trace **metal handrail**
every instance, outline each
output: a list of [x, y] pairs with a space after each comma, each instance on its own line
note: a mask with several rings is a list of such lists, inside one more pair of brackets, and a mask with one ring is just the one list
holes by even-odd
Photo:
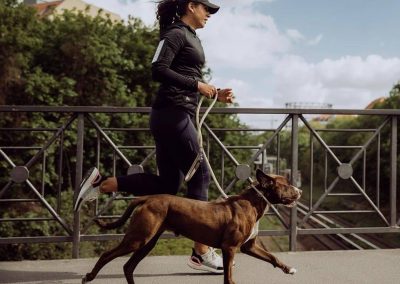
[[[378, 147], [381, 147], [381, 132], [384, 127], [390, 127], [390, 194], [389, 215], [385, 217], [379, 202], [380, 191], [377, 187], [377, 201], [375, 202], [366, 194], [364, 183], [360, 185], [351, 175], [348, 180], [356, 187], [357, 193], [332, 193], [336, 184], [344, 177], [339, 174], [324, 191], [317, 202], [313, 202], [314, 188], [311, 183], [309, 205], [303, 219], [299, 219], [296, 206], [290, 211], [290, 220], [286, 220], [280, 213], [283, 208], [273, 207], [268, 216], [275, 215], [282, 224], [282, 228], [274, 230], [261, 230], [259, 235], [278, 236], [288, 236], [290, 241], [290, 250], [296, 250], [296, 242], [299, 235], [313, 234], [374, 233], [400, 233], [399, 225], [400, 220], [396, 205], [397, 199], [397, 150], [398, 119], [400, 115], [400, 110], [392, 109], [357, 110], [351, 109], [282, 109], [260, 108], [213, 108], [209, 114], [224, 114], [285, 115], [279, 127], [275, 128], [213, 129], [205, 125], [206, 134], [209, 140], [214, 141], [217, 146], [222, 149], [223, 157], [227, 157], [236, 167], [239, 163], [230, 151], [234, 149], [253, 149], [257, 151], [247, 160], [249, 164], [254, 163], [258, 155], [262, 154], [272, 143], [277, 143], [277, 164], [279, 169], [280, 159], [280, 133], [284, 130], [290, 129], [291, 147], [290, 177], [293, 182], [297, 181], [299, 159], [298, 146], [299, 124], [310, 130], [311, 140], [315, 139], [332, 158], [338, 167], [344, 163], [335, 155], [334, 150], [342, 147], [359, 151], [348, 163], [349, 167], [363, 155], [365, 161], [365, 151], [374, 139], [378, 138]], [[59, 139], [64, 140], [64, 132], [71, 129], [73, 122], [78, 122], [75, 130], [78, 138], [76, 154], [77, 162], [75, 172], [76, 179], [74, 188], [75, 198], [83, 170], [82, 166], [84, 157], [83, 146], [85, 128], [94, 129], [103, 140], [113, 149], [114, 153], [128, 166], [133, 165], [121, 150], [128, 149], [154, 149], [152, 145], [138, 145], [132, 146], [116, 145], [108, 135], [109, 132], [124, 131], [148, 131], [147, 128], [136, 127], [114, 128], [103, 128], [96, 121], [92, 114], [100, 113], [113, 115], [118, 114], [149, 114], [151, 109], [147, 107], [133, 107], [63, 106], [2, 106], [0, 108], [0, 113], [11, 115], [15, 113], [56, 113], [65, 114], [67, 122], [63, 124], [58, 128], [14, 128], [7, 126], [0, 129], [0, 159], [5, 160], [14, 171], [13, 175], [24, 174], [35, 164], [45, 163], [45, 154], [48, 148]], [[106, 208], [115, 198], [110, 199], [106, 206], [101, 209], [96, 208], [96, 215], [81, 229], [80, 213], [74, 213], [73, 225], [69, 225], [65, 220], [65, 216], [60, 216], [59, 210], [54, 210], [43, 196], [43, 192], [26, 179], [27, 186], [35, 193], [35, 201], [42, 203], [52, 217], [35, 218], [30, 220], [37, 222], [51, 220], [58, 222], [65, 230], [65, 236], [21, 237], [0, 238], [0, 244], [20, 242], [73, 242], [73, 257], [79, 257], [79, 242], [87, 240], [97, 240], [114, 239], [122, 236], [117, 234], [93, 235], [84, 235], [95, 218], [101, 217]], [[41, 147], [37, 145], [28, 145], [25, 149], [34, 149], [39, 152], [24, 166], [15, 165], [5, 151], [9, 149], [24, 149], [23, 146], [1, 145], [1, 137], [2, 133], [11, 131], [31, 131], [33, 136], [38, 131], [46, 131], [51, 132], [53, 136]], [[340, 227], [302, 228], [302, 224], [315, 215], [328, 214], [350, 214], [375, 213], [384, 221], [385, 226], [348, 228]], [[314, 129], [305, 117], [316, 114], [381, 116], [384, 122], [372, 129]], [[225, 131], [264, 131], [272, 134], [260, 146], [248, 145], [226, 145], [219, 139], [217, 134]], [[371, 210], [322, 210], [320, 206], [327, 196], [334, 196], [344, 198], [354, 196], [363, 197], [372, 206]], [[372, 135], [364, 145], [328, 145], [319, 133], [332, 131], [343, 132], [356, 132], [371, 133]], [[2, 198], [6, 191], [12, 186], [14, 182], [11, 177], [9, 182], [0, 189], [0, 204], [7, 202], [23, 202], [30, 199], [19, 200]], [[16, 222], [27, 221], [22, 217], [0, 219], [0, 222]], [[233, 178], [225, 189], [228, 191], [239, 179]], [[311, 164], [313, 164], [314, 142], [310, 144]], [[154, 154], [154, 150], [140, 165], [147, 163]], [[377, 160], [378, 173], [377, 177], [379, 185], [380, 172], [380, 164]], [[0, 177], [7, 177], [7, 173], [0, 173]], [[312, 184], [314, 175], [311, 171], [310, 178]], [[382, 154], [378, 150], [378, 158]], [[62, 157], [62, 147], [59, 155]], [[172, 237], [168, 233], [165, 237]], [[86, 119], [89, 123], [85, 124]]]
[[[283, 114], [292, 115], [297, 114], [306, 115], [321, 114], [344, 115], [381, 115], [400, 116], [400, 109], [297, 109], [275, 108], [241, 108], [237, 107], [233, 108], [225, 108], [215, 107], [209, 112], [213, 114]], [[131, 113], [146, 114], [150, 113], [151, 109], [150, 107], [120, 107], [98, 106], [41, 106], [37, 105], [33, 106], [27, 105], [0, 105], [0, 112], [30, 112], [53, 113]], [[202, 112], [206, 110], [206, 108], [202, 108]]]

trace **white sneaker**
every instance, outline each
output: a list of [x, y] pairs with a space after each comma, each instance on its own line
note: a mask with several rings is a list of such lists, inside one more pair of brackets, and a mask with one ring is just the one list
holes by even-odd
[[87, 201], [91, 201], [97, 199], [100, 193], [99, 187], [97, 183], [101, 180], [101, 176], [98, 169], [94, 167], [87, 172], [80, 185], [80, 191], [74, 207], [74, 211], [79, 211], [83, 203]]
[[194, 269], [199, 270], [206, 271], [218, 274], [220, 274], [224, 273], [223, 262], [222, 257], [216, 253], [215, 249], [211, 248], [210, 247], [208, 252], [202, 255], [198, 255], [195, 251], [196, 250], [192, 249], [192, 254], [188, 261], [188, 266]]

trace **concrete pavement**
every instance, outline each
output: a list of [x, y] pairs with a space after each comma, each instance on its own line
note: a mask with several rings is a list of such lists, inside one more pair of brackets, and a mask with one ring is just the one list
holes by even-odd
[[[234, 278], [237, 284], [285, 283], [308, 284], [316, 283], [321, 284], [353, 283], [358, 284], [389, 284], [400, 283], [400, 248], [391, 250], [338, 251], [300, 252], [274, 253], [277, 257], [287, 264], [296, 268], [298, 272], [294, 276], [284, 274], [278, 269], [274, 269], [271, 265], [242, 254], [236, 254], [236, 266], [234, 270]], [[93, 267], [97, 259], [78, 259], [73, 260], [22, 261], [18, 262], [0, 262], [0, 283], [49, 284], [64, 284], [81, 283], [81, 277]], [[187, 256], [152, 256], [146, 258], [140, 263], [135, 272], [135, 284], [174, 284], [179, 283], [186, 284], [223, 284], [223, 276], [207, 274], [190, 269], [186, 264]], [[119, 258], [104, 267], [95, 280], [90, 283], [97, 284], [113, 283], [112, 284], [126, 283], [123, 273], [122, 267], [128, 258]]]

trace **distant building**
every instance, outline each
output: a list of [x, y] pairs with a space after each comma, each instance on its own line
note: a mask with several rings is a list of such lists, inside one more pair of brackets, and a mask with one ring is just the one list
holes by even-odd
[[[331, 109], [333, 108], [333, 104], [329, 103], [307, 102], [289, 102], [285, 104], [285, 105], [287, 109]], [[308, 115], [308, 117], [312, 117], [312, 121], [317, 121], [322, 124], [326, 124], [327, 123], [331, 120], [335, 118], [335, 115], [330, 115], [324, 114], [316, 116], [312, 115]]]
[[94, 17], [98, 15], [99, 11], [103, 11], [104, 17], [109, 17], [113, 21], [120, 21], [123, 19], [119, 15], [85, 2], [80, 0], [72, 0], [50, 1], [26, 0], [23, 1], [27, 5], [33, 6], [37, 11], [37, 12], [40, 17], [53, 17], [54, 15], [61, 14], [66, 10], [74, 10], [81, 11], [89, 15]]
[[[311, 119], [314, 121], [320, 122], [321, 124], [325, 124], [331, 121], [336, 118], [344, 117], [348, 117], [350, 115], [344, 116], [346, 115], [337, 115], [323, 114]], [[366, 109], [373, 109], [379, 104], [385, 103], [386, 97], [381, 97], [379, 98], [378, 98], [369, 103], [365, 108]]]
[[325, 103], [309, 102], [288, 102], [284, 104], [287, 109], [332, 109], [333, 105], [329, 103]]

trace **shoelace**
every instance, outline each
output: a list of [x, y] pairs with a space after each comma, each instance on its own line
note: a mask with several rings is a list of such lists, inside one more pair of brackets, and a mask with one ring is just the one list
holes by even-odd
[[86, 196], [86, 200], [88, 201], [92, 201], [98, 198], [99, 194], [99, 190], [96, 186], [96, 188], [92, 188], [88, 193]]
[[211, 252], [211, 256], [212, 260], [214, 260], [218, 258], [219, 256], [216, 252], [216, 251], [214, 248], [210, 248]]

